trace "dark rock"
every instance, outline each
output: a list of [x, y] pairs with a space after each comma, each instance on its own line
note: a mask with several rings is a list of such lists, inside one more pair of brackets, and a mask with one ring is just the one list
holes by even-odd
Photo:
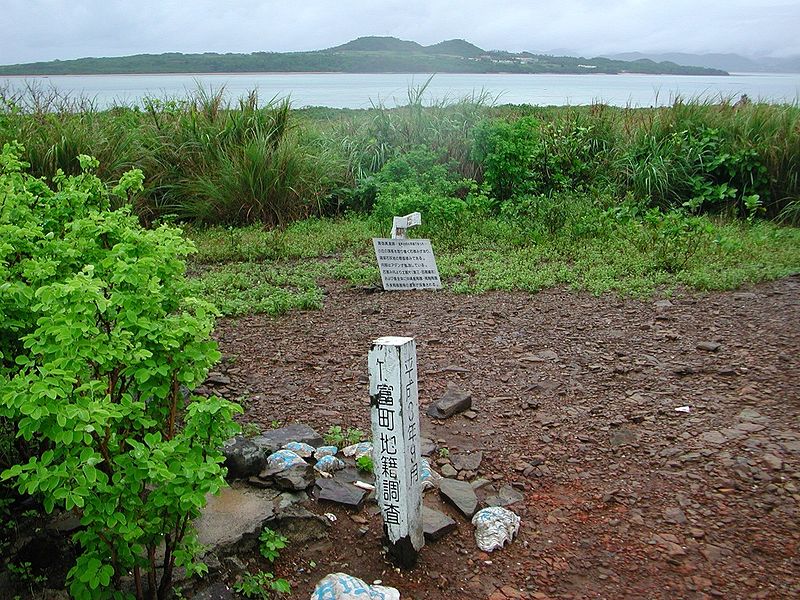
[[191, 600], [232, 600], [237, 597], [233, 590], [227, 586], [224, 582], [218, 582], [201, 589], [193, 595]]
[[714, 342], [708, 341], [704, 341], [696, 344], [696, 348], [700, 350], [711, 352], [716, 352], [721, 348], [721, 344]]
[[665, 509], [663, 515], [664, 520], [668, 523], [682, 525], [688, 523], [686, 516], [680, 508], [675, 507]]
[[315, 482], [316, 476], [315, 472], [312, 466], [307, 464], [296, 464], [287, 468], [276, 471], [269, 469], [262, 471], [258, 478], [266, 480], [270, 479], [274, 481], [276, 486], [282, 490], [295, 491], [305, 490]]
[[231, 379], [229, 377], [218, 372], [210, 372], [205, 382], [203, 382], [207, 384], [218, 385], [227, 385], [231, 383]]
[[456, 522], [448, 516], [438, 511], [423, 505], [422, 509], [423, 527], [425, 539], [429, 541], [436, 541], [457, 527]]
[[55, 516], [46, 526], [46, 530], [65, 534], [69, 534], [73, 533], [82, 527], [81, 522], [81, 516], [75, 512], [71, 511], [64, 511]]
[[224, 444], [222, 450], [225, 457], [224, 465], [228, 471], [227, 479], [237, 479], [246, 478], [259, 473], [264, 467], [266, 463], [266, 458], [269, 454], [257, 446], [253, 441], [241, 436], [236, 436]]
[[466, 482], [447, 478], [443, 478], [440, 482], [439, 487], [440, 494], [467, 517], [471, 518], [476, 512], [478, 501], [477, 497], [470, 483]]
[[612, 447], [619, 447], [625, 445], [632, 445], [636, 443], [637, 437], [634, 430], [627, 428], [622, 428], [615, 431], [611, 434], [610, 442]]
[[437, 447], [435, 443], [430, 438], [423, 437], [421, 440], [421, 456], [429, 456], [434, 453]]
[[367, 494], [367, 491], [356, 486], [351, 483], [344, 483], [335, 479], [329, 478], [318, 478], [312, 494], [316, 500], [324, 500], [337, 503], [351, 507], [359, 507]]
[[326, 518], [319, 516], [300, 506], [295, 505], [276, 514], [275, 518], [269, 521], [269, 527], [278, 533], [288, 538], [292, 544], [302, 545], [323, 539], [327, 536], [330, 523]]
[[470, 393], [458, 389], [454, 387], [448, 387], [443, 397], [428, 407], [427, 412], [429, 416], [439, 419], [446, 419], [456, 414], [470, 409], [472, 405], [472, 398]]
[[458, 453], [451, 455], [451, 461], [454, 467], [459, 471], [477, 471], [482, 461], [483, 453], [480, 451], [469, 453]]
[[499, 491], [497, 495], [487, 497], [484, 502], [489, 506], [506, 506], [524, 500], [524, 495], [510, 486], [503, 486]]
[[286, 443], [294, 441], [308, 444], [316, 448], [323, 444], [323, 438], [315, 430], [308, 426], [303, 424], [292, 424], [281, 428], [267, 431], [261, 435], [252, 438], [251, 442], [257, 447], [263, 451], [265, 457], [281, 449]]

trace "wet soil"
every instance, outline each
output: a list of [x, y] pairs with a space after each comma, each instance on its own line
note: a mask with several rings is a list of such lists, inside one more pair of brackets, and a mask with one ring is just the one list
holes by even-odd
[[399, 572], [385, 559], [378, 509], [369, 505], [358, 513], [333, 505], [311, 505], [313, 510], [338, 516], [325, 539], [285, 550], [273, 570], [293, 581], [293, 598], [308, 598], [316, 581], [336, 570], [397, 587], [406, 599], [588, 598], [790, 598], [800, 596], [800, 276], [733, 292], [703, 294], [681, 293], [667, 301], [596, 297], [559, 288], [535, 294], [497, 293], [470, 296], [439, 292], [386, 293], [328, 283], [324, 309], [273, 318], [258, 316], [220, 322], [216, 334], [225, 357], [224, 370], [231, 383], [212, 389], [246, 404], [245, 419], [269, 428], [273, 421], [306, 423], [324, 433], [332, 424], [369, 430], [366, 358], [371, 340], [384, 335], [414, 336], [417, 342], [421, 412], [451, 385], [472, 393], [475, 418], [458, 415], [440, 422], [421, 415], [424, 434], [450, 453], [481, 449], [484, 458], [475, 476], [494, 482], [479, 492], [481, 499], [503, 485], [513, 485], [525, 499], [510, 506], [523, 520], [515, 542], [489, 555], [476, 549], [472, 525], [430, 491], [424, 502], [449, 514], [458, 522], [457, 530], [423, 548], [417, 568]]

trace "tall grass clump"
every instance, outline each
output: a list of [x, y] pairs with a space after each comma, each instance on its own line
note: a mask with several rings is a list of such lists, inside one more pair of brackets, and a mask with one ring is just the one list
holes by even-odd
[[240, 99], [236, 107], [229, 106], [224, 99], [224, 91], [210, 92], [200, 90], [168, 115], [160, 106], [148, 105], [147, 162], [155, 176], [152, 182], [151, 204], [146, 208], [157, 214], [172, 214], [182, 219], [205, 223], [235, 224], [259, 222], [269, 226], [283, 226], [289, 222], [322, 213], [342, 170], [335, 157], [325, 149], [318, 135], [302, 128], [293, 116], [288, 100], [272, 101], [260, 108], [256, 92]]
[[486, 110], [495, 101], [489, 94], [482, 92], [458, 100], [447, 99], [425, 102], [425, 93], [433, 78], [429, 78], [423, 85], [408, 89], [408, 101], [405, 105], [389, 109], [383, 102], [374, 101], [371, 109], [364, 114], [354, 115], [340, 121], [329, 133], [331, 142], [340, 148], [347, 160], [350, 171], [356, 180], [364, 178], [379, 171], [390, 159], [410, 150], [423, 146], [441, 155], [443, 162], [453, 163], [462, 176], [472, 178], [479, 177], [481, 166], [471, 158], [472, 131], [476, 124], [486, 116]]
[[653, 205], [663, 208], [684, 207], [696, 212], [711, 212], [751, 218], [759, 213], [774, 219], [797, 203], [800, 192], [798, 173], [800, 166], [800, 107], [793, 105], [742, 104], [677, 101], [672, 107], [652, 110], [626, 110], [621, 121], [622, 134], [617, 168], [620, 184], [640, 197], [649, 198]]
[[106, 180], [116, 180], [141, 157], [137, 144], [137, 137], [131, 133], [136, 130], [135, 115], [124, 107], [111, 111], [99, 111], [91, 98], [72, 95], [30, 82], [24, 89], [13, 93], [10, 88], [0, 88], [0, 145], [17, 141], [23, 144], [26, 150], [25, 160], [29, 163], [31, 174], [51, 181], [59, 169], [67, 175], [75, 175], [82, 171], [77, 157], [82, 154], [96, 157], [101, 162], [97, 175]]

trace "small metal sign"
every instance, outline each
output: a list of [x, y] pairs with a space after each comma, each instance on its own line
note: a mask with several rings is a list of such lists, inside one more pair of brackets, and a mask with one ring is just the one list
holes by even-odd
[[392, 239], [374, 238], [373, 243], [384, 289], [389, 291], [400, 290], [429, 289], [440, 289], [442, 285], [430, 241], [426, 239]]
[[411, 227], [421, 225], [421, 213], [415, 212], [401, 217], [393, 217], [392, 239], [405, 238], [406, 230]]
[[370, 382], [369, 387], [373, 441], [373, 458], [376, 480], [376, 496], [383, 520], [391, 557], [397, 565], [407, 568], [413, 567], [424, 544], [422, 515], [421, 472], [421, 451], [416, 354], [414, 338], [389, 336], [374, 340], [368, 356]]

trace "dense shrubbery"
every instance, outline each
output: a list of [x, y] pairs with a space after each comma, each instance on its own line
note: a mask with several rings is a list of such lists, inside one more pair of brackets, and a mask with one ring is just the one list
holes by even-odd
[[187, 295], [184, 258], [193, 248], [175, 228], [143, 229], [126, 208], [110, 211], [111, 196], [127, 202], [142, 188], [142, 172], [126, 172], [110, 193], [94, 172], [98, 161], [81, 155], [78, 175], [53, 174], [53, 187], [24, 173], [19, 148], [5, 145], [0, 160], [0, 418], [25, 449], [22, 455], [7, 455], [1, 477], [22, 492], [37, 497], [49, 513], [56, 507], [79, 512], [83, 529], [74, 535], [83, 552], [69, 574], [69, 589], [75, 598], [112, 598], [125, 586], [138, 597], [167, 597], [173, 568], [183, 565], [189, 572], [203, 570], [194, 560], [198, 549], [191, 522], [205, 502], [205, 494], [217, 492], [224, 483], [220, 445], [236, 430], [231, 417], [238, 407], [224, 400], [188, 396], [219, 356], [211, 337], [213, 307]]
[[409, 104], [392, 110], [379, 105], [364, 111], [291, 111], [284, 101], [260, 107], [255, 93], [230, 106], [222, 93], [198, 92], [184, 100], [148, 100], [142, 109], [122, 107], [105, 111], [45, 93], [7, 101], [0, 113], [0, 143], [18, 140], [26, 146], [33, 174], [51, 178], [59, 168], [69, 175], [80, 172], [76, 156], [87, 153], [100, 159], [99, 177], [112, 181], [132, 166], [142, 168], [149, 176], [135, 209], [146, 221], [167, 215], [202, 223], [283, 225], [306, 216], [331, 214], [346, 209], [369, 211], [377, 197], [375, 176], [390, 162], [425, 147], [453, 177], [488, 184], [484, 190], [498, 208], [507, 200], [568, 192], [609, 191], [621, 200], [629, 192], [651, 206], [751, 217], [759, 214], [796, 223], [800, 220], [800, 106], [753, 104], [735, 107], [728, 103], [677, 102], [672, 107], [653, 109], [624, 109], [605, 106], [548, 108], [521, 106], [490, 107], [487, 96], [423, 106], [424, 85], [409, 92]]

